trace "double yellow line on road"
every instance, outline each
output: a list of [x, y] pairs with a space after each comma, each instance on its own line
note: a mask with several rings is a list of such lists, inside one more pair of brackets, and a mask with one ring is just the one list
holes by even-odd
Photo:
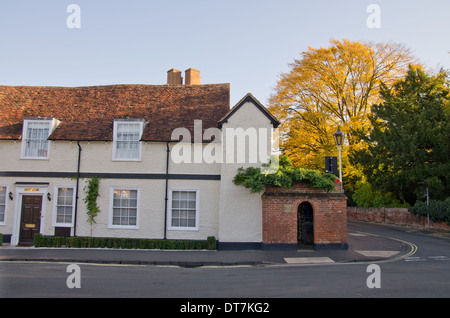
[[402, 240], [395, 238], [378, 235], [370, 233], [355, 231], [356, 232], [362, 234], [371, 236], [384, 238], [400, 242], [408, 246], [412, 249], [407, 253], [398, 257], [386, 259], [386, 260], [373, 261], [370, 263], [379, 263], [394, 262], [399, 260], [404, 259], [413, 255], [417, 252], [418, 248], [415, 244]]

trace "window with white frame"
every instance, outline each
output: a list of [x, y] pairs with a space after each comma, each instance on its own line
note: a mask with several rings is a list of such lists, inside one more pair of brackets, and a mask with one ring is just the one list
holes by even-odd
[[113, 156], [113, 160], [132, 161], [139, 161], [141, 158], [141, 144], [140, 140], [143, 130], [144, 122], [140, 120], [131, 121], [125, 120], [114, 120], [114, 135]]
[[136, 189], [112, 189], [112, 218], [111, 225], [114, 227], [128, 227], [135, 228], [137, 227], [138, 209], [138, 199], [139, 191]]
[[56, 225], [63, 225], [70, 226], [73, 224], [74, 204], [74, 188], [68, 187], [57, 187], [56, 214]]
[[7, 187], [5, 186], [1, 186], [0, 184], [0, 223], [5, 223], [6, 211], [7, 189]]
[[25, 118], [23, 123], [22, 142], [22, 159], [48, 159], [49, 151], [49, 146], [50, 144], [48, 138], [56, 126], [59, 122], [51, 118]]
[[194, 230], [198, 229], [198, 190], [171, 189], [170, 194], [170, 229], [190, 229]]

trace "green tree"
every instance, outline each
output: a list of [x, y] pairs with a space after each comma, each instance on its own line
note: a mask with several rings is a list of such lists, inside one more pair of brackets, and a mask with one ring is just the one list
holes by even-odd
[[352, 194], [352, 200], [357, 206], [361, 207], [372, 208], [370, 207], [379, 208], [385, 207], [388, 208], [407, 208], [411, 206], [407, 203], [402, 203], [391, 193], [382, 193], [378, 190], [373, 190], [371, 185], [364, 178], [356, 183], [354, 192]]
[[370, 130], [370, 123], [367, 116], [370, 112], [370, 105], [380, 102], [379, 89], [381, 82], [392, 84], [405, 76], [409, 64], [415, 61], [407, 48], [395, 43], [378, 43], [343, 40], [339, 41], [331, 39], [329, 47], [309, 48], [290, 64], [290, 71], [281, 75], [273, 94], [269, 101], [269, 110], [281, 121], [281, 136], [280, 145], [283, 152], [288, 155], [294, 166], [304, 167], [324, 171], [326, 156], [337, 155], [337, 150], [332, 135], [339, 125], [346, 136], [342, 152], [344, 183], [346, 190], [351, 192], [355, 182], [362, 177], [358, 167], [350, 165], [348, 159], [348, 152], [353, 149], [358, 149], [366, 147], [354, 134], [355, 130]]
[[450, 195], [450, 92], [446, 73], [442, 71], [435, 75], [430, 75], [418, 67], [410, 67], [406, 77], [392, 86], [382, 85], [381, 92], [382, 102], [372, 106], [372, 114], [369, 118], [373, 128], [368, 135], [361, 135], [368, 145], [366, 149], [354, 151], [350, 156], [351, 163], [360, 165], [367, 180], [375, 189], [385, 193], [392, 193], [400, 199], [412, 204], [418, 199], [423, 199], [424, 189], [428, 187], [434, 199], [442, 200]]

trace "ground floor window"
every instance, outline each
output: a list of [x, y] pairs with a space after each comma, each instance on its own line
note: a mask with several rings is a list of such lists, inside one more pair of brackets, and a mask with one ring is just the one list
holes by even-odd
[[5, 186], [1, 186], [0, 184], [0, 223], [5, 223], [6, 206], [7, 194], [7, 187]]
[[74, 205], [74, 188], [68, 187], [57, 187], [57, 191], [56, 210], [56, 225], [72, 225], [73, 221]]
[[169, 211], [170, 229], [185, 229], [194, 230], [198, 229], [198, 207], [199, 191], [197, 190], [171, 189], [169, 201], [170, 203]]
[[136, 189], [112, 189], [112, 220], [111, 224], [113, 227], [136, 228], [138, 223], [137, 224], [138, 214], [138, 199], [139, 191]]

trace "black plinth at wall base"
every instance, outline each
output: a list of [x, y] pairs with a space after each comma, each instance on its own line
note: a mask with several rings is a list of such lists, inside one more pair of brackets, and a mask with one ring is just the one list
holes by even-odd
[[[298, 245], [290, 243], [269, 243], [247, 242], [217, 242], [217, 250], [254, 250], [277, 251], [294, 251], [298, 249]], [[313, 245], [315, 250], [319, 251], [324, 250], [348, 250], [348, 243], [323, 243]]]
[[297, 251], [297, 244], [285, 243], [270, 243], [248, 242], [217, 242], [217, 250], [252, 250], [275, 251]]
[[222, 242], [218, 241], [217, 244], [217, 250], [261, 250], [261, 243], [257, 242]]
[[285, 243], [263, 243], [262, 248], [262, 250], [269, 251], [295, 251], [298, 249], [297, 244]]
[[10, 243], [11, 241], [11, 236], [13, 235], [9, 234], [2, 234], [2, 243]]

